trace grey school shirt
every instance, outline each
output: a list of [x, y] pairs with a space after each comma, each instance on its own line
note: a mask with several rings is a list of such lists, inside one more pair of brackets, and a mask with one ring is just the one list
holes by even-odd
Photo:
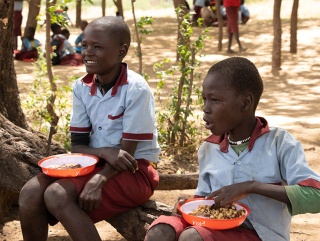
[[[238, 155], [229, 145], [226, 136], [210, 136], [201, 146], [198, 152], [199, 166], [199, 180], [195, 195], [205, 196], [222, 187], [236, 183], [255, 180], [255, 181], [279, 185], [298, 185], [320, 188], [320, 176], [313, 171], [306, 161], [302, 145], [291, 135], [286, 130], [275, 127], [268, 127], [267, 121], [259, 116], [257, 123], [250, 140], [248, 148]], [[239, 201], [249, 207], [251, 212], [244, 223], [255, 230], [263, 241], [285, 241], [290, 240], [290, 229], [291, 217], [286, 204], [257, 194], [250, 194], [249, 196]]]

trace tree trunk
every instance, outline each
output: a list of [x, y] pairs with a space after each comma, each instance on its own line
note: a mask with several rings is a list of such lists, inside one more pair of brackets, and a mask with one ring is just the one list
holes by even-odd
[[299, 0], [294, 0], [291, 14], [291, 20], [290, 37], [290, 53], [297, 53], [297, 32], [298, 18], [298, 14]]
[[76, 27], [80, 27], [81, 21], [81, 12], [82, 4], [82, 0], [77, 0], [76, 3]]
[[101, 4], [102, 8], [102, 16], [105, 16], [106, 14], [106, 0], [102, 0]]
[[0, 111], [6, 118], [10, 120], [15, 124], [25, 129], [29, 128], [28, 127], [25, 116], [21, 108], [21, 106], [18, 87], [17, 83], [16, 74], [13, 63], [13, 34], [12, 36], [13, 28], [13, 0], [0, 0], [0, 19], [3, 21], [0, 21], [0, 85]]
[[29, 9], [28, 16], [25, 29], [26, 28], [28, 27], [32, 27], [36, 29], [37, 25], [37, 16], [39, 15], [41, 3], [41, 0], [30, 0], [29, 5]]
[[[42, 134], [29, 131], [19, 127], [14, 124], [7, 119], [0, 113], [0, 144], [1, 142], [0, 151], [0, 193], [11, 193], [10, 196], [17, 197], [24, 184], [33, 176], [37, 174], [40, 170], [37, 165], [38, 161], [45, 157], [47, 144], [46, 137]], [[17, 200], [11, 199], [7, 199], [6, 195], [0, 195], [0, 214], [5, 212], [10, 205], [11, 201], [11, 205], [17, 202]], [[51, 145], [51, 151], [52, 155], [66, 153], [65, 149], [59, 144], [54, 141]]]
[[218, 36], [218, 51], [222, 51], [222, 47], [223, 31], [223, 19], [220, 7], [221, 5], [221, 0], [217, 0], [216, 3], [216, 7], [218, 22], [218, 29], [219, 27]]
[[121, 15], [124, 20], [124, 14], [123, 9], [122, 0], [113, 0], [114, 3], [117, 8], [118, 13], [119, 11], [120, 17]]
[[281, 4], [282, 0], [276, 0], [274, 1], [273, 18], [273, 22], [274, 38], [273, 43], [272, 62], [272, 71], [277, 71], [281, 69], [281, 37], [282, 33], [281, 20], [280, 11], [281, 13]]

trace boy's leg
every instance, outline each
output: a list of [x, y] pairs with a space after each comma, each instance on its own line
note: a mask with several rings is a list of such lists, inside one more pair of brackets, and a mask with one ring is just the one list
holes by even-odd
[[228, 46], [227, 53], [235, 53], [231, 48], [232, 45], [233, 33], [229, 32], [231, 33], [228, 33]]
[[48, 233], [48, 223], [49, 223], [47, 210], [45, 205], [43, 196], [46, 188], [56, 180], [43, 174], [39, 174], [38, 176], [34, 177], [25, 184], [20, 193], [19, 200], [19, 207], [20, 223], [22, 231], [24, 241], [46, 241]]
[[245, 52], [247, 49], [248, 48], [243, 48], [243, 47], [240, 41], [239, 34], [237, 31], [235, 34], [235, 38], [237, 42], [239, 47], [239, 51], [241, 52]]
[[152, 227], [148, 232], [146, 236], [145, 241], [159, 241], [163, 240], [168, 241], [175, 241], [176, 239], [176, 233], [173, 227], [167, 224], [161, 223]]
[[81, 209], [80, 208], [77, 201], [78, 199], [78, 194], [76, 189], [72, 181], [68, 179], [60, 179], [49, 187], [46, 191], [44, 196], [46, 205], [51, 214], [58, 219], [67, 231], [70, 236], [73, 240], [82, 241], [101, 241], [99, 234], [93, 222], [86, 212]]

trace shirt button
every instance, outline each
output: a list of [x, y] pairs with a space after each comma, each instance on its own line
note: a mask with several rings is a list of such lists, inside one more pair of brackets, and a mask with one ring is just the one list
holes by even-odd
[[102, 130], [102, 127], [97, 128], [100, 130]]
[[237, 164], [240, 165], [241, 165], [241, 161], [237, 161]]

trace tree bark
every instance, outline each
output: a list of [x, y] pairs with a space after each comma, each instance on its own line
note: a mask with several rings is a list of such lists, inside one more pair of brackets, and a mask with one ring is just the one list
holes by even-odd
[[221, 0], [217, 0], [216, 3], [216, 7], [218, 22], [218, 30], [219, 28], [218, 35], [218, 51], [222, 51], [222, 47], [223, 31], [223, 19], [220, 7], [221, 5]]
[[106, 14], [106, 0], [102, 0], [101, 4], [102, 8], [102, 16], [105, 16]]
[[294, 0], [291, 14], [291, 20], [290, 37], [290, 53], [297, 53], [297, 36], [298, 14], [299, 0]]
[[21, 105], [15, 70], [13, 62], [13, 34], [12, 36], [13, 28], [13, 0], [0, 0], [0, 20], [1, 18], [0, 25], [0, 111], [4, 116], [15, 124], [25, 129], [29, 128], [28, 127], [25, 116], [22, 110]]
[[282, 0], [276, 0], [274, 1], [273, 18], [273, 22], [274, 38], [273, 43], [272, 62], [272, 71], [277, 71], [281, 69], [281, 37], [282, 33], [281, 20], [280, 11], [281, 13], [281, 4]]
[[37, 25], [37, 16], [39, 15], [41, 3], [41, 0], [30, 0], [29, 5], [29, 9], [28, 16], [25, 28], [32, 27], [36, 29]]
[[173, 207], [162, 203], [150, 200], [144, 204], [134, 208], [122, 214], [105, 221], [109, 222], [126, 240], [135, 241], [143, 241], [147, 230], [152, 222], [161, 215], [171, 215]]
[[81, 17], [82, 1], [83, 0], [77, 0], [76, 3], [76, 27], [80, 27], [81, 21], [82, 20]]

